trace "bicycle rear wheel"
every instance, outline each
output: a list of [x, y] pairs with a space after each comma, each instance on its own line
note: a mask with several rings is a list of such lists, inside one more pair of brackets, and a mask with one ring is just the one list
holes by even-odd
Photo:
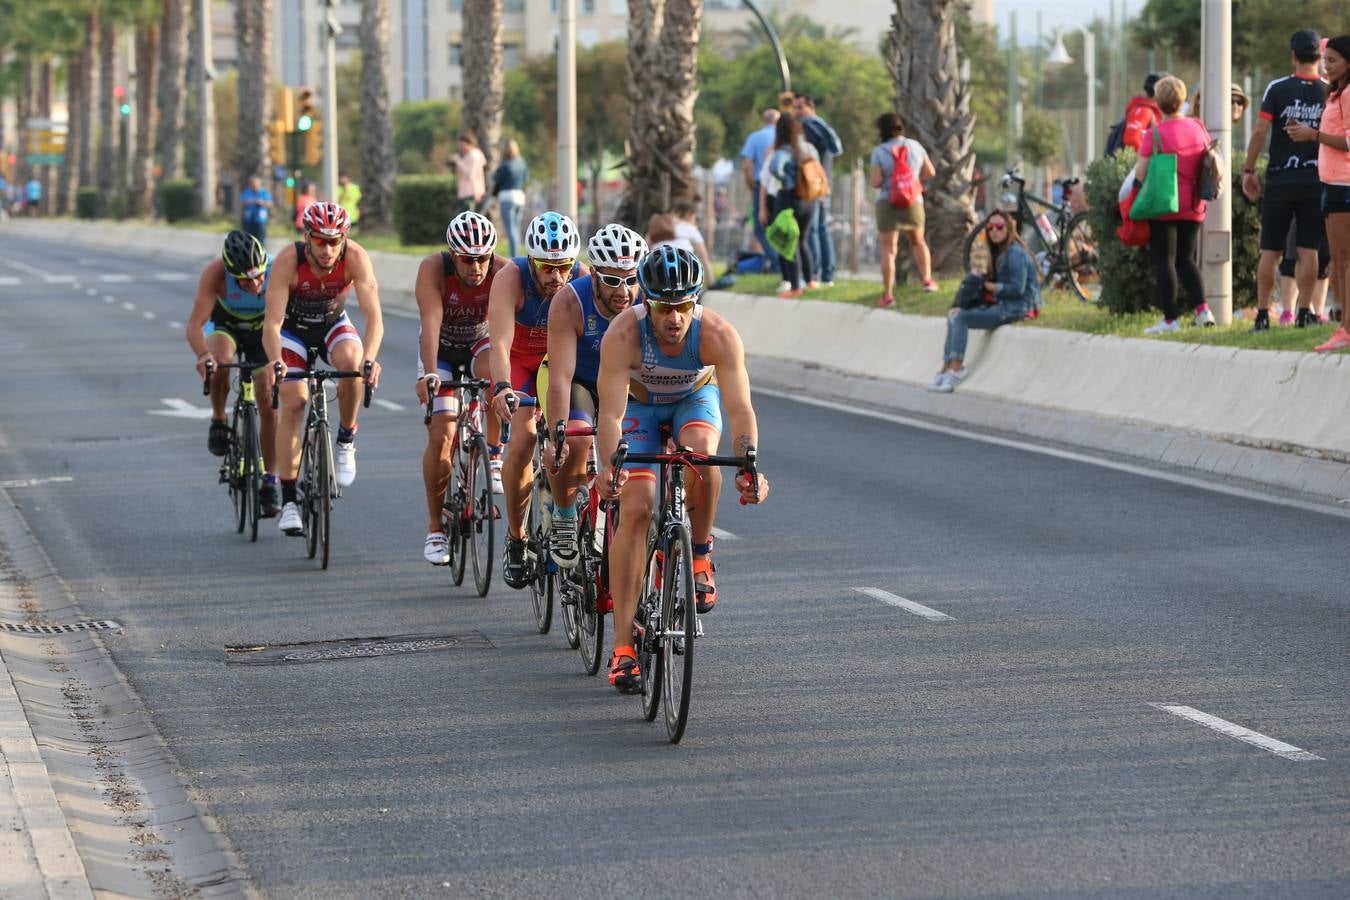
[[1070, 219], [1060, 246], [1061, 263], [1064, 268], [1063, 279], [1082, 301], [1095, 303], [1100, 301], [1102, 290], [1102, 281], [1096, 241], [1085, 212], [1077, 214]]
[[467, 553], [472, 553], [475, 586], [480, 597], [485, 597], [491, 585], [494, 545], [495, 514], [488, 447], [484, 436], [478, 435], [474, 438], [469, 454], [467, 482], [465, 486], [464, 501], [468, 508], [468, 527], [462, 534], [461, 559]]
[[[636, 615], [642, 629], [636, 648], [639, 662], [643, 715], [646, 721], [653, 721], [659, 711], [662, 693], [661, 615], [661, 589], [663, 548], [661, 537], [650, 540]], [[621, 624], [616, 620], [616, 644]]]
[[300, 479], [302, 525], [308, 558], [314, 559], [318, 549], [316, 525], [317, 497], [319, 491], [316, 434], [315, 426], [311, 424], [306, 430], [302, 451]]
[[547, 536], [543, 520], [543, 507], [546, 488], [540, 485], [544, 475], [537, 470], [529, 502], [526, 537], [527, 543], [527, 563], [532, 567], [530, 587], [533, 614], [538, 631], [542, 634], [548, 633], [552, 625], [554, 582], [548, 566], [546, 541]]
[[692, 689], [693, 661], [697, 624], [693, 578], [691, 541], [687, 528], [681, 524], [675, 526], [668, 542], [663, 574], [661, 613], [662, 640], [661, 653], [665, 695], [665, 720], [671, 744], [679, 742], [687, 725]]
[[982, 224], [978, 224], [967, 235], [963, 244], [963, 275], [973, 272], [984, 274], [990, 273], [991, 261], [987, 242], [983, 239], [984, 229]]
[[234, 519], [237, 533], [242, 533], [246, 525], [248, 513], [244, 466], [245, 462], [244, 451], [244, 440], [241, 430], [243, 426], [236, 413], [230, 433], [229, 444], [224, 462], [226, 481], [234, 512]]

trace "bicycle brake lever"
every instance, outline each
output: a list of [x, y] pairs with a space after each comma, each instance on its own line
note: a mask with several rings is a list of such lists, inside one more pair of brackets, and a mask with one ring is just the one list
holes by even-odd
[[555, 424], [554, 436], [555, 448], [555, 453], [554, 468], [561, 466], [563, 450], [565, 446], [566, 434], [566, 424], [564, 420], [558, 420]]
[[[363, 400], [363, 408], [369, 408], [372, 401], [374, 386], [367, 380], [364, 385]], [[367, 359], [362, 366], [362, 375], [363, 379], [368, 379], [373, 371], [373, 362]]]
[[208, 359], [204, 366], [205, 373], [203, 383], [203, 396], [209, 396], [211, 387], [211, 383], [216, 367], [214, 360]]

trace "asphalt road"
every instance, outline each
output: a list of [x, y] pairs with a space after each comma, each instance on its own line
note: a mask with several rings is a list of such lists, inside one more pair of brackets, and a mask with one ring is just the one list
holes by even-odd
[[[382, 397], [406, 409], [371, 408], [362, 415], [357, 480], [335, 507], [332, 568], [325, 574], [269, 522], [256, 546], [234, 533], [202, 419], [148, 414], [204, 404], [182, 332], [196, 274], [185, 266], [5, 236], [0, 246], [0, 481], [72, 478], [8, 488], [87, 615], [125, 624], [103, 638], [181, 766], [183, 779], [214, 815], [265, 897], [610, 895], [783, 897], [842, 896], [1345, 897], [1350, 890], [1350, 601], [1344, 562], [1350, 536], [1347, 518], [1246, 499], [759, 395], [762, 464], [775, 492], [762, 509], [723, 503], [718, 557], [721, 601], [700, 644], [692, 720], [681, 746], [641, 720], [637, 702], [584, 675], [560, 634], [535, 634], [525, 595], [496, 584], [483, 600], [422, 561], [421, 420], [412, 395], [416, 321], [387, 314]], [[222, 647], [413, 633], [483, 635], [491, 646], [281, 667], [228, 665]], [[1277, 753], [1166, 710], [1184, 706], [1302, 749]]]

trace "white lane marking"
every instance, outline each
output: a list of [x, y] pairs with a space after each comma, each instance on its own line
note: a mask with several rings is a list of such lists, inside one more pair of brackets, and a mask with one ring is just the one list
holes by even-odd
[[123, 309], [130, 311], [136, 310], [135, 304], [130, 302], [123, 302], [122, 305]]
[[181, 281], [188, 280], [189, 276], [187, 274], [174, 272], [155, 273], [152, 278], [158, 281]]
[[0, 481], [0, 489], [26, 488], [51, 483], [66, 483], [74, 481], [73, 477], [64, 476], [49, 477]]
[[805, 396], [794, 392], [755, 387], [754, 392], [804, 404], [888, 422], [940, 434], [1024, 451], [1163, 481], [1236, 497], [1350, 520], [1350, 510], [1342, 510], [1305, 501], [1271, 495], [1235, 486], [1096, 457], [1089, 455], [950, 427], [898, 414], [848, 406], [845, 401], [823, 400]]
[[77, 277], [73, 275], [50, 275], [43, 278], [44, 282], [48, 284], [68, 284], [76, 282]]
[[0, 286], [14, 286], [22, 283], [20, 278], [13, 276], [0, 276]]
[[1324, 761], [1323, 758], [1305, 750], [1188, 706], [1151, 703], [1149, 705], [1177, 716], [1197, 723], [1229, 736], [1261, 748], [1289, 760], [1302, 761]]
[[872, 587], [854, 587], [855, 591], [920, 616], [931, 621], [954, 621], [953, 617], [918, 603], [880, 589]]
[[373, 403], [383, 408], [398, 412], [405, 411], [406, 407], [396, 402], [381, 398], [373, 399]]
[[143, 311], [143, 317], [148, 320], [153, 320], [156, 318], [156, 314], [151, 311]]
[[147, 410], [146, 414], [170, 417], [176, 417], [193, 419], [210, 418], [212, 411], [209, 407], [197, 407], [186, 401], [174, 398], [162, 398], [162, 402], [170, 408], [163, 410]]
[[182, 322], [175, 321], [169, 321], [167, 326], [173, 329], [181, 329], [184, 327]]
[[94, 288], [87, 288], [86, 293], [90, 296], [98, 296], [98, 290]]
[[0, 265], [5, 265], [9, 267], [28, 274], [46, 278], [51, 277], [58, 277], [54, 273], [14, 260], [8, 258], [0, 257]]
[[114, 302], [115, 298], [110, 295], [104, 295], [102, 298], [103, 302], [110, 303]]
[[125, 283], [132, 281], [132, 276], [128, 274], [112, 273], [106, 273], [98, 276], [99, 282], [116, 283]]
[[734, 540], [738, 539], [736, 535], [714, 526], [711, 530], [712, 535], [719, 540]]

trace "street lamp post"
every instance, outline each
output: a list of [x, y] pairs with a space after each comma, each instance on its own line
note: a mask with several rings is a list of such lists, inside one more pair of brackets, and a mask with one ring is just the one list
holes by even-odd
[[216, 174], [213, 82], [215, 75], [212, 52], [211, 0], [199, 0], [197, 11], [200, 18], [200, 30], [198, 52], [202, 75], [199, 85], [199, 110], [202, 126], [199, 133], [199, 163], [201, 182], [199, 186], [199, 202], [201, 215], [208, 216], [214, 214], [216, 206], [215, 201]]
[[[1088, 26], [1077, 29], [1082, 32], [1084, 39], [1084, 70], [1087, 83], [1086, 116], [1085, 166], [1090, 164], [1096, 153], [1096, 60], [1095, 34]], [[1055, 46], [1045, 61], [1051, 65], [1065, 65], [1073, 62], [1063, 42], [1062, 34], [1057, 33]]]
[[[1218, 144], [1221, 159], [1231, 160], [1232, 143], [1231, 88], [1232, 13], [1229, 0], [1204, 0], [1202, 8], [1203, 76], [1201, 92], [1203, 120], [1212, 138]], [[1229, 325], [1232, 318], [1232, 286], [1231, 241], [1232, 190], [1224, 190], [1218, 199], [1207, 204], [1206, 216], [1202, 227], [1201, 264], [1206, 299], [1218, 325]]]
[[336, 78], [336, 36], [342, 33], [343, 29], [336, 16], [336, 0], [326, 0], [324, 73], [325, 79], [323, 95], [323, 168], [324, 196], [331, 201], [336, 201], [338, 186], [338, 172]]
[[577, 152], [576, 23], [576, 0], [562, 0], [559, 4], [558, 77], [557, 129], [558, 133], [557, 174], [558, 183], [556, 209], [567, 215], [576, 223], [578, 216], [577, 177], [578, 173]]

